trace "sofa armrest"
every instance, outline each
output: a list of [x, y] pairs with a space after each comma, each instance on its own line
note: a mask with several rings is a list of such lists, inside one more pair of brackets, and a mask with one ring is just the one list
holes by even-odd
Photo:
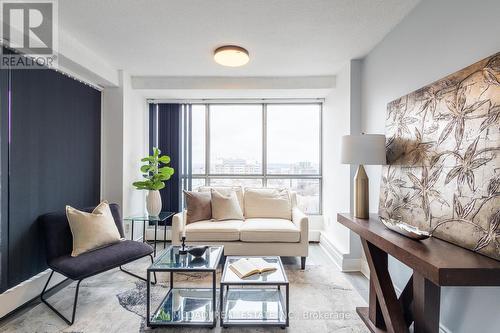
[[292, 220], [293, 222], [300, 230], [301, 237], [300, 238], [301, 243], [306, 242], [304, 243], [308, 243], [308, 238], [309, 222], [308, 218], [298, 207], [294, 207], [292, 210]]
[[185, 227], [185, 212], [184, 211], [178, 213], [173, 216], [172, 222], [171, 235], [172, 245], [179, 245], [181, 242], [181, 237]]

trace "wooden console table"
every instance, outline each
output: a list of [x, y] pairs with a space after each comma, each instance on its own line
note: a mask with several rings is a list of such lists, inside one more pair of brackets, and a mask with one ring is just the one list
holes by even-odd
[[[370, 270], [369, 307], [358, 307], [357, 312], [371, 332], [389, 332], [400, 333], [409, 331], [409, 327], [413, 321], [415, 333], [439, 332], [440, 286], [500, 286], [500, 262], [457, 246], [439, 239], [431, 238], [421, 241], [416, 241], [396, 233], [386, 228], [379, 220], [377, 215], [372, 214], [369, 219], [362, 219], [354, 218], [352, 214], [338, 214], [336, 220], [360, 236], [362, 244]], [[388, 255], [392, 256], [412, 269], [413, 273], [398, 299], [388, 271]]]

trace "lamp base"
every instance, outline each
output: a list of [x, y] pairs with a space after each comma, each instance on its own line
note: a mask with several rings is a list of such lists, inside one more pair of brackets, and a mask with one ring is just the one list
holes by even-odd
[[364, 219], [369, 219], [369, 180], [364, 168], [363, 165], [359, 165], [356, 173], [354, 179], [354, 217]]

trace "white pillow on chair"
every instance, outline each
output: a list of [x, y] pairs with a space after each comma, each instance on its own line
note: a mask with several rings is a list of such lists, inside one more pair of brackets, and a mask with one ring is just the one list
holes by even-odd
[[70, 206], [66, 206], [66, 214], [73, 237], [73, 250], [70, 256], [75, 257], [83, 253], [109, 245], [120, 241], [121, 237], [113, 217], [108, 203], [104, 200], [90, 213], [78, 210]]

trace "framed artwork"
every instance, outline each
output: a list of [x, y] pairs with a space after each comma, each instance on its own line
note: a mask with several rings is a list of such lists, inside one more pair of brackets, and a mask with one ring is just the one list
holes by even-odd
[[386, 118], [387, 156], [388, 164], [383, 167], [379, 208], [379, 215], [396, 219], [431, 232], [434, 236], [493, 258], [500, 260], [500, 52], [427, 86], [389, 103]]

